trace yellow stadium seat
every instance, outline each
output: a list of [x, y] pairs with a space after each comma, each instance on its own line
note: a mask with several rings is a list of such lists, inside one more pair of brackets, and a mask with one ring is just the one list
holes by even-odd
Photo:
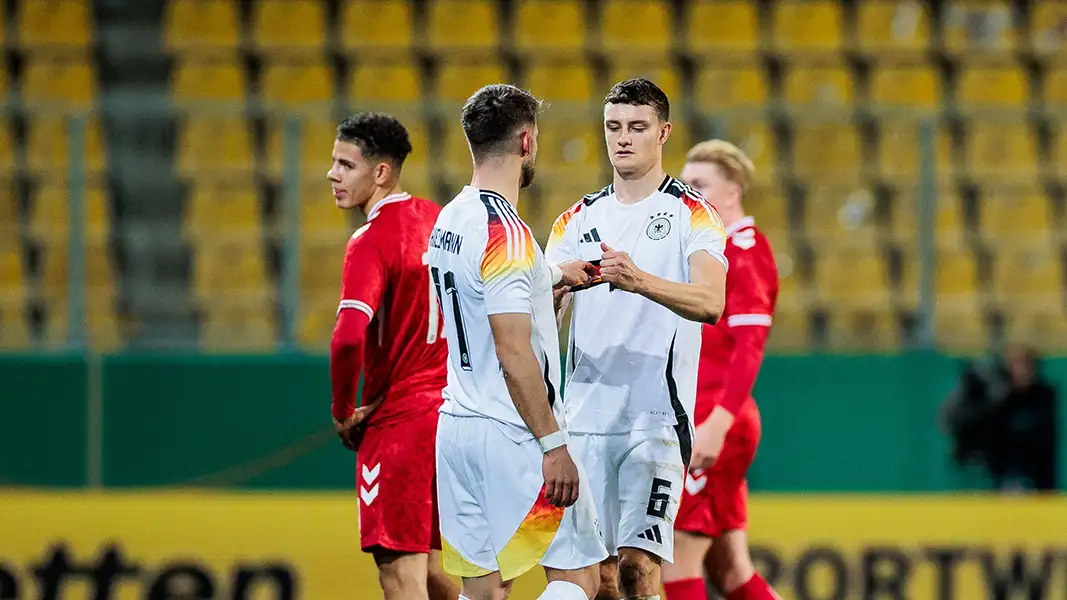
[[412, 3], [405, 0], [347, 0], [341, 6], [339, 31], [343, 33], [339, 37], [343, 48], [350, 52], [365, 52], [380, 55], [406, 51], [410, 48], [414, 39], [414, 19]]
[[497, 2], [490, 0], [432, 0], [428, 6], [426, 31], [430, 48], [439, 51], [481, 56], [494, 53], [499, 44], [500, 36], [499, 28], [500, 16]]
[[220, 51], [236, 51], [240, 38], [240, 20], [238, 6], [236, 0], [176, 0], [168, 2], [164, 20], [164, 44], [169, 50], [179, 52], [212, 53]]
[[871, 103], [877, 109], [924, 109], [932, 111], [940, 107], [942, 99], [941, 81], [938, 71], [928, 66], [881, 67], [873, 72], [871, 86]]
[[942, 33], [946, 50], [956, 54], [966, 53], [998, 55], [1003, 55], [1014, 51], [1017, 43], [1016, 18], [1010, 2], [1006, 0], [958, 0], [950, 3], [942, 9]]
[[819, 122], [812, 123], [794, 122], [793, 168], [795, 173], [803, 179], [831, 179], [841, 181], [858, 180], [862, 165], [862, 142], [859, 133], [854, 125], [843, 123]]
[[[33, 237], [51, 245], [67, 246], [70, 234], [71, 202], [65, 182], [60, 178], [59, 183], [45, 182], [35, 191], [30, 220], [30, 232]], [[95, 244], [103, 244], [110, 232], [110, 204], [106, 190], [101, 184], [92, 184], [84, 188], [83, 198], [83, 236], [86, 241]]]
[[767, 342], [767, 348], [775, 352], [794, 351], [806, 351], [810, 349], [811, 325], [810, 315], [807, 310], [784, 306], [777, 309]]
[[671, 44], [676, 37], [673, 33], [670, 2], [660, 0], [613, 0], [601, 5], [602, 11], [600, 22], [600, 42], [603, 49], [614, 57], [632, 58], [658, 56], [664, 56], [671, 51]]
[[20, 210], [21, 198], [15, 181], [9, 178], [0, 182], [0, 254], [19, 247]]
[[831, 311], [828, 326], [828, 344], [831, 348], [841, 350], [890, 350], [900, 347], [902, 342], [901, 327], [895, 315], [887, 310], [835, 310]]
[[422, 80], [417, 65], [405, 62], [369, 61], [361, 64], [352, 71], [349, 82], [348, 97], [354, 103], [361, 104], [415, 104], [423, 97]]
[[[28, 119], [28, 128], [26, 156], [28, 169], [34, 174], [65, 174], [69, 172], [71, 136], [74, 125], [73, 121], [64, 117], [50, 116], [43, 116]], [[106, 154], [101, 124], [98, 118], [90, 117], [84, 123], [85, 146], [82, 167], [86, 175], [93, 176], [102, 172], [107, 166]]]
[[616, 83], [634, 78], [645, 78], [650, 80], [664, 91], [672, 105], [672, 119], [681, 113], [680, 109], [682, 104], [682, 89], [678, 74], [675, 69], [663, 66], [663, 63], [654, 63], [632, 62], [627, 61], [613, 64], [609, 71], [608, 87]]
[[15, 169], [17, 165], [17, 157], [13, 134], [10, 120], [4, 118], [0, 120], [0, 178], [7, 178]]
[[265, 298], [269, 295], [268, 283], [261, 244], [258, 239], [248, 240], [221, 241], [211, 240], [196, 245], [194, 253], [194, 265], [193, 292], [196, 300], [205, 304], [227, 301], [232, 302], [253, 301]]
[[412, 182], [415, 180], [408, 178], [418, 176], [417, 172], [426, 171], [435, 158], [431, 150], [431, 138], [421, 119], [414, 117], [403, 120], [403, 125], [408, 132], [412, 147], [412, 151], [403, 164], [403, 170], [405, 182]]
[[1050, 203], [1039, 188], [1025, 188], [1010, 190], [996, 189], [988, 190], [983, 194], [980, 204], [980, 223], [982, 236], [992, 245], [1003, 244], [1007, 245], [1020, 244], [1046, 243], [1057, 228]]
[[221, 102], [244, 103], [246, 91], [246, 78], [243, 67], [233, 58], [214, 58], [210, 59], [184, 59], [171, 74], [171, 97], [179, 103], [193, 103], [216, 104]]
[[515, 28], [513, 39], [516, 50], [534, 58], [543, 59], [547, 56], [560, 55], [575, 55], [581, 51], [586, 34], [586, 19], [584, 5], [580, 0], [527, 0], [516, 5]]
[[334, 309], [336, 310], [342, 281], [345, 247], [348, 237], [344, 236], [333, 240], [309, 240], [301, 246], [300, 254], [301, 264], [301, 292], [304, 297], [310, 297], [329, 298], [334, 301]]
[[955, 352], [978, 353], [988, 352], [990, 344], [990, 328], [988, 319], [972, 302], [961, 306], [951, 307], [937, 306], [935, 313], [935, 342], [939, 348]]
[[25, 317], [24, 308], [24, 302], [20, 299], [0, 301], [0, 350], [17, 350], [25, 348], [29, 344], [30, 336]]
[[538, 148], [538, 167], [543, 165], [545, 173], [558, 174], [562, 175], [577, 172], [599, 172], [605, 152], [604, 140], [601, 125], [588, 119], [544, 119], [539, 123]]
[[785, 77], [783, 93], [786, 104], [793, 107], [838, 109], [850, 106], [853, 101], [854, 85], [852, 75], [844, 66], [836, 65], [835, 66], [799, 67], [788, 69]]
[[[295, 142], [299, 148], [299, 164], [296, 171], [303, 177], [311, 177], [322, 182], [324, 190], [329, 190], [324, 178], [332, 163], [331, 157], [337, 129], [337, 122], [323, 118], [304, 117], [300, 120], [299, 139]], [[287, 121], [271, 119], [268, 123], [266, 134], [266, 155], [267, 165], [266, 174], [272, 179], [277, 180], [285, 176], [288, 169], [294, 168], [286, 159], [290, 151], [285, 145], [288, 141], [286, 137]]]
[[253, 4], [253, 24], [252, 37], [255, 45], [261, 52], [314, 53], [320, 52], [325, 43], [326, 27], [326, 16], [324, 3], [319, 0], [260, 0]]
[[1067, 67], [1058, 67], [1047, 74], [1044, 81], [1044, 95], [1043, 93], [1045, 107], [1059, 113], [1067, 112]]
[[443, 168], [449, 178], [460, 179], [469, 178], [472, 172], [472, 158], [468, 144], [459, 122], [447, 124], [442, 132], [444, 154], [438, 158], [439, 162], [438, 166]]
[[917, 56], [930, 46], [931, 22], [928, 4], [918, 1], [868, 0], [857, 5], [856, 47], [862, 52], [883, 58], [888, 55], [905, 56]]
[[[936, 191], [937, 197], [933, 199], [935, 212], [934, 221], [936, 242], [943, 248], [957, 248], [963, 244], [964, 228], [961, 203], [958, 193], [954, 187], [945, 185]], [[916, 186], [898, 187], [891, 204], [892, 234], [900, 243], [912, 246], [916, 243], [919, 230], [919, 216], [922, 209], [916, 195]]]
[[207, 242], [254, 240], [258, 239], [262, 232], [258, 198], [254, 189], [249, 182], [243, 185], [206, 184], [196, 185], [192, 191], [187, 202], [183, 221], [183, 233], [194, 240], [203, 240]]
[[0, 63], [0, 97], [6, 98], [9, 91], [10, 83], [6, 65]]
[[298, 331], [299, 341], [302, 346], [309, 349], [328, 349], [337, 317], [336, 312], [338, 304], [334, 298], [327, 301], [315, 297], [312, 301], [301, 303], [301, 315], [299, 320]]
[[581, 105], [586, 109], [595, 97], [595, 73], [583, 62], [549, 62], [533, 64], [526, 73], [526, 86], [535, 96], [548, 100], [550, 104], [548, 110], [553, 111], [553, 105], [563, 102], [572, 105]]
[[1030, 41], [1032, 50], [1040, 57], [1051, 59], [1061, 59], [1067, 51], [1067, 33], [1064, 26], [1067, 21], [1067, 6], [1059, 0], [1038, 0], [1031, 4]]
[[1061, 177], [1067, 178], [1067, 122], [1059, 126], [1058, 131], [1054, 131], [1052, 142], [1052, 151], [1048, 163], [1051, 167], [1052, 173]]
[[770, 96], [769, 90], [763, 69], [758, 67], [740, 67], [736, 68], [704, 68], [698, 70], [695, 88], [697, 102], [701, 109], [713, 113], [719, 110], [734, 110], [747, 109], [758, 110], [763, 109]]
[[980, 182], [991, 184], [1011, 184], [1030, 183], [1036, 178], [1038, 167], [1036, 138], [1026, 123], [992, 122], [974, 119], [971, 123], [965, 139], [964, 150], [964, 163], [970, 172], [971, 177]]
[[339, 282], [340, 273], [339, 266], [343, 257], [345, 242], [354, 231], [348, 211], [337, 208], [327, 185], [309, 183], [302, 189], [300, 207], [300, 231], [302, 246], [319, 244], [332, 248], [336, 255], [330, 264], [335, 265]]
[[[745, 195], [744, 204], [746, 212], [754, 218], [757, 226], [768, 238], [780, 238], [786, 235], [792, 226], [786, 198], [779, 186], [754, 186]], [[785, 248], [775, 248], [779, 250], [785, 250]]]
[[264, 103], [269, 109], [287, 109], [306, 108], [318, 111], [329, 108], [334, 98], [334, 79], [332, 70], [322, 62], [279, 62], [268, 64], [262, 74], [261, 86]]
[[16, 296], [21, 296], [25, 284], [22, 258], [19, 249], [15, 247], [0, 250], [0, 302], [7, 301]]
[[[919, 122], [908, 119], [897, 119], [887, 118], [881, 120], [879, 126], [880, 131], [877, 156], [877, 172], [880, 177], [893, 185], [909, 187], [919, 180], [925, 167], [921, 162], [922, 152], [922, 142]], [[934, 126], [933, 139], [935, 161], [934, 168], [937, 181], [948, 181], [955, 173], [952, 138], [946, 126], [942, 122]]]
[[820, 53], [824, 54], [835, 53], [841, 49], [842, 25], [842, 16], [838, 2], [830, 0], [781, 0], [774, 5], [773, 15], [772, 36], [774, 49], [792, 59], [798, 54]]
[[760, 30], [757, 6], [751, 2], [740, 0], [696, 0], [685, 3], [687, 14], [685, 19], [687, 48], [692, 53], [717, 59], [731, 54], [747, 58], [759, 49]]
[[185, 177], [200, 178], [207, 176], [238, 176], [250, 174], [254, 167], [253, 146], [251, 126], [241, 117], [190, 116], [183, 121], [179, 134], [177, 153], [177, 172]]
[[511, 83], [510, 78], [502, 65], [496, 62], [465, 64], [446, 64], [437, 74], [437, 96], [439, 100], [462, 103], [468, 99], [472, 94], [485, 85], [497, 83]]
[[1067, 348], [1067, 314], [1057, 307], [1050, 307], [1042, 309], [1035, 309], [1031, 311], [1014, 311], [1007, 316], [1006, 323], [1006, 338], [1010, 343], [1025, 344], [1043, 354], [1062, 355]]
[[727, 124], [720, 137], [733, 143], [747, 155], [755, 167], [754, 179], [758, 182], [765, 183], [773, 181], [778, 173], [778, 144], [775, 139], [775, 135], [765, 120], [731, 120]]
[[29, 103], [45, 105], [62, 105], [80, 108], [90, 107], [96, 101], [96, 83], [92, 67], [89, 63], [76, 60], [50, 59], [30, 60], [23, 75], [22, 91], [23, 99]]
[[200, 348], [207, 351], [222, 352], [273, 351], [277, 342], [277, 330], [272, 310], [264, 303], [257, 303], [250, 306], [244, 305], [233, 306], [225, 305], [212, 307], [206, 310], [201, 320], [200, 339]]
[[959, 79], [957, 95], [958, 103], [963, 110], [1000, 109], [1024, 109], [1029, 101], [1029, 88], [1026, 75], [1021, 69], [1014, 67], [977, 67], [964, 70]]
[[[112, 298], [90, 299], [85, 307], [83, 327], [82, 331], [89, 346], [98, 351], [114, 350], [121, 345], [122, 338], [118, 316]], [[46, 310], [48, 317], [42, 340], [48, 347], [64, 347], [70, 343], [69, 316], [65, 309], [65, 299], [57, 299]]]
[[[113, 270], [106, 243], [94, 242], [88, 243], [81, 254], [85, 271], [85, 302], [90, 303], [99, 303], [113, 300], [116, 295]], [[68, 247], [59, 244], [47, 247], [44, 252], [44, 257], [38, 287], [43, 298], [50, 303], [64, 305], [67, 300], [71, 266], [69, 262], [70, 255]]]
[[[938, 253], [935, 278], [935, 303], [940, 306], [958, 306], [972, 304], [978, 299], [979, 279], [977, 266], [974, 255], [968, 250], [943, 250]], [[919, 289], [917, 283], [913, 289]], [[913, 272], [917, 272], [913, 265]], [[917, 274], [914, 281], [918, 281]]]
[[816, 297], [821, 304], [830, 308], [887, 308], [889, 301], [889, 277], [886, 262], [879, 249], [868, 246], [851, 248], [836, 248], [822, 251], [816, 257], [814, 285]]
[[804, 221], [805, 235], [813, 241], [841, 246], [858, 246], [877, 239], [879, 232], [874, 195], [870, 190], [857, 186], [824, 185], [809, 185], [804, 204]]
[[34, 50], [43, 48], [86, 49], [91, 45], [93, 37], [92, 12], [92, 3], [88, 0], [34, 0], [20, 3], [17, 27], [20, 45], [24, 48]]
[[1029, 248], [1004, 248], [997, 252], [993, 262], [992, 290], [996, 301], [1000, 306], [1016, 308], [1027, 307], [1037, 308], [1062, 307], [1065, 289], [1063, 272], [1064, 268], [1062, 257], [1059, 252], [1053, 252], [1049, 246]]

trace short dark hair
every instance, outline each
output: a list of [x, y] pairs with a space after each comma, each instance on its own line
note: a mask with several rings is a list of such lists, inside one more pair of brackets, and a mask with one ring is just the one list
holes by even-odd
[[668, 98], [661, 88], [651, 81], [643, 78], [636, 78], [617, 83], [610, 89], [603, 104], [619, 104], [635, 106], [652, 106], [660, 120], [665, 122], [669, 120], [670, 112], [670, 107]]
[[365, 157], [372, 160], [388, 160], [397, 169], [401, 168], [405, 159], [412, 152], [412, 145], [406, 128], [393, 116], [381, 113], [365, 112], [348, 117], [341, 121], [337, 129], [337, 139], [358, 146]]
[[481, 88], [468, 99], [462, 108], [461, 117], [462, 126], [475, 160], [479, 161], [487, 156], [506, 153], [508, 141], [524, 126], [535, 124], [542, 103], [529, 92], [509, 84], [492, 84]]

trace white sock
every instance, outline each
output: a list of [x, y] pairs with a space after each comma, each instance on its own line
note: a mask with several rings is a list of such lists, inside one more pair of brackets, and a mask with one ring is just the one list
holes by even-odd
[[570, 582], [557, 580], [548, 583], [544, 591], [538, 598], [538, 600], [588, 600], [588, 597], [583, 589], [579, 585]]

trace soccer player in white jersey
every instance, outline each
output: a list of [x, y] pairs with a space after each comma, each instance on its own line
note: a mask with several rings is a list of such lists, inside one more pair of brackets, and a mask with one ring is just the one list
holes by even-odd
[[593, 286], [573, 293], [564, 413], [573, 452], [583, 462], [596, 495], [598, 514], [611, 558], [602, 565], [600, 598], [659, 598], [662, 560], [673, 561], [673, 528], [690, 455], [702, 323], [715, 323], [723, 311], [726, 279], [725, 229], [717, 213], [698, 193], [664, 172], [661, 151], [671, 132], [669, 102], [664, 92], [649, 80], [635, 79], [617, 83], [605, 98], [604, 121], [607, 150], [614, 169], [613, 184], [583, 198], [556, 220], [546, 251], [550, 264], [582, 259], [599, 262], [600, 274]]
[[541, 103], [528, 92], [509, 85], [497, 84], [484, 87], [469, 98], [462, 110], [462, 123], [474, 160], [474, 179], [441, 212], [429, 239], [429, 264], [443, 310], [449, 357], [436, 449], [439, 506], [445, 571], [463, 578], [460, 599], [491, 600], [507, 598], [512, 579], [541, 563], [549, 581], [541, 600], [587, 600], [597, 592], [599, 562], [607, 557], [589, 485], [569, 453], [567, 436], [560, 425], [558, 336], [551, 289], [587, 283], [596, 268], [578, 259], [550, 267], [516, 208], [519, 190], [531, 184], [537, 147], [536, 117]]

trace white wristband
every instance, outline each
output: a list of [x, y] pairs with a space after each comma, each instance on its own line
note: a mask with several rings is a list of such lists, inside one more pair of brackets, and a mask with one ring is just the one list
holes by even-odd
[[547, 453], [555, 449], [566, 445], [566, 441], [561, 430], [555, 432], [544, 436], [538, 439], [537, 441], [540, 446], [543, 453]]
[[562, 277], [562, 270], [557, 265], [551, 264], [549, 267], [550, 275], [552, 282], [552, 286], [555, 287], [561, 281]]

